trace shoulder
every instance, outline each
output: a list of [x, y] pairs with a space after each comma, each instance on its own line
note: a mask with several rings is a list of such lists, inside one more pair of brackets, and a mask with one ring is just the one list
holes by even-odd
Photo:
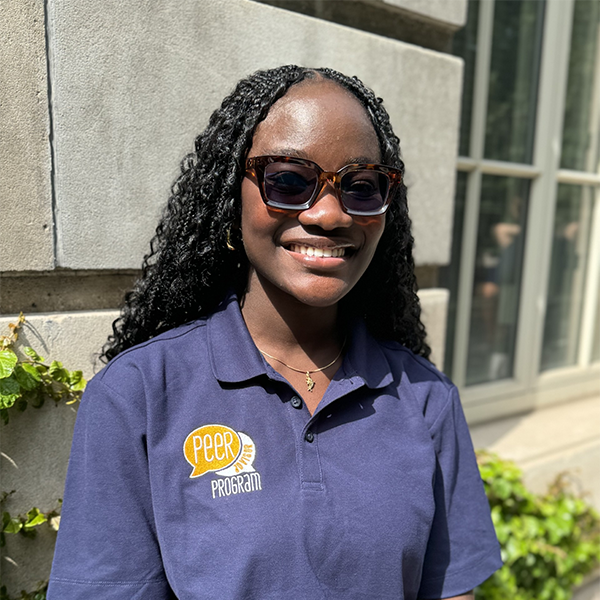
[[417, 404], [424, 417], [427, 424], [431, 430], [445, 413], [452, 411], [455, 404], [460, 404], [460, 401], [457, 388], [449, 378], [426, 359], [415, 354], [397, 341], [380, 341], [379, 344], [388, 361], [400, 394]]
[[147, 341], [130, 348], [121, 353], [113, 359], [100, 371], [95, 375], [92, 381], [96, 385], [100, 384], [114, 390], [145, 387], [153, 379], [159, 379], [166, 369], [170, 369], [172, 365], [183, 364], [193, 361], [197, 362], [207, 352], [202, 350], [206, 345], [206, 319], [200, 319], [169, 330]]

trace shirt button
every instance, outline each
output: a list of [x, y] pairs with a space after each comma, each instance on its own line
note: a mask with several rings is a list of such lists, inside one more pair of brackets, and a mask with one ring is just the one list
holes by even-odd
[[291, 399], [291, 404], [294, 408], [299, 409], [302, 407], [302, 402], [301, 398], [297, 396], [293, 396]]
[[305, 439], [308, 443], [312, 443], [314, 440], [314, 433], [311, 431], [307, 431], [305, 435]]

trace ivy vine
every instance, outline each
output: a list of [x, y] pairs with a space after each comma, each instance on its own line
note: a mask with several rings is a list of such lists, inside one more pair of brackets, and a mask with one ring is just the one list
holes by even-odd
[[76, 403], [80, 399], [86, 384], [81, 370], [67, 371], [61, 362], [54, 360], [49, 364], [31, 347], [23, 347], [24, 357], [20, 357], [13, 348], [18, 338], [20, 328], [25, 322], [25, 316], [21, 313], [16, 323], [9, 323], [9, 335], [0, 336], [0, 418], [6, 425], [9, 421], [9, 409], [24, 411], [29, 404], [39, 409], [44, 403], [46, 399], [52, 399], [57, 403], [64, 401], [68, 404]]
[[560, 474], [545, 495], [536, 495], [527, 489], [522, 480], [522, 472], [514, 463], [487, 452], [478, 452], [479, 467], [491, 508], [492, 518], [501, 547], [504, 566], [478, 588], [477, 600], [571, 600], [574, 588], [600, 564], [600, 515], [573, 489], [574, 485], [567, 474]]
[[[30, 405], [36, 408], [41, 408], [46, 400], [52, 400], [57, 404], [63, 402], [68, 405], [79, 401], [87, 383], [80, 370], [68, 371], [61, 362], [54, 360], [48, 364], [32, 347], [23, 347], [22, 352], [17, 352], [15, 347], [20, 331], [26, 320], [21, 312], [16, 323], [9, 323], [9, 334], [0, 336], [0, 418], [7, 426], [12, 410], [22, 412]], [[0, 529], [0, 547], [5, 547], [7, 534], [19, 535], [29, 538], [34, 538], [39, 527], [46, 524], [54, 531], [58, 530], [60, 522], [60, 509], [62, 500], [58, 500], [55, 507], [45, 513], [35, 506], [23, 514], [12, 515], [3, 508], [7, 500], [16, 490], [0, 493], [0, 508], [2, 508], [2, 517]], [[43, 581], [32, 591], [21, 591], [19, 596], [15, 598], [10, 596], [5, 585], [0, 585], [0, 600], [45, 600], [48, 581]], [[9, 461], [14, 462], [9, 456], [3, 453], [3, 457]], [[4, 557], [10, 562], [10, 557]]]

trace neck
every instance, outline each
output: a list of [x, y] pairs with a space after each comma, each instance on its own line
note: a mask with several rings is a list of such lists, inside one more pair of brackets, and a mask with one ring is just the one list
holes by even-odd
[[317, 363], [321, 363], [341, 348], [343, 337], [338, 330], [338, 306], [316, 307], [305, 304], [266, 282], [262, 281], [254, 273], [250, 278], [246, 294], [242, 300], [242, 313], [250, 334], [258, 348], [274, 355], [280, 354], [279, 358], [285, 357], [302, 359], [302, 356], [307, 356]]

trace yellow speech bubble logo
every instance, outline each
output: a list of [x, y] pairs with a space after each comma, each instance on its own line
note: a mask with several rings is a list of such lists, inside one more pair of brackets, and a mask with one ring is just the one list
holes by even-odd
[[185, 440], [183, 450], [186, 459], [193, 468], [190, 478], [199, 477], [208, 472], [218, 471], [232, 465], [239, 456], [242, 449], [242, 443], [237, 432], [224, 425], [211, 424], [203, 426], [191, 432]]

